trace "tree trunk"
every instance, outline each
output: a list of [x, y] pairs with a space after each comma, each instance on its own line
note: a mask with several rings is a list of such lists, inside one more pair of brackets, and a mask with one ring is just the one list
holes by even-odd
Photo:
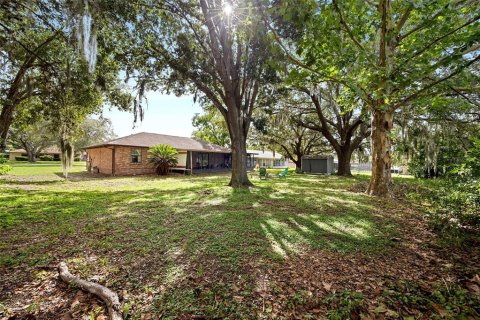
[[0, 152], [4, 152], [6, 148], [7, 139], [8, 137], [8, 133], [13, 117], [14, 105], [9, 103], [9, 104], [4, 105], [4, 106], [0, 115]]
[[297, 159], [299, 160], [291, 159], [294, 163], [296, 166], [296, 170], [297, 168], [300, 172], [302, 170], [301, 159], [301, 157], [300, 157]]
[[239, 129], [240, 133], [239, 135], [231, 135], [232, 145], [232, 172], [231, 179], [229, 185], [234, 188], [249, 187], [254, 185], [249, 181], [247, 173], [247, 167], [246, 163], [247, 159], [246, 142], [246, 136], [240, 132], [244, 130]]
[[391, 180], [391, 157], [390, 152], [391, 142], [389, 135], [393, 126], [393, 112], [388, 112], [377, 110], [372, 111], [371, 130], [372, 163], [372, 173], [367, 192], [369, 195], [384, 196], [388, 193]]
[[344, 148], [340, 149], [338, 153], [337, 151], [338, 164], [337, 175], [342, 176], [350, 176], [352, 175], [351, 170], [351, 166], [350, 164], [352, 152], [354, 150], [350, 150], [350, 147], [346, 148]]
[[29, 148], [27, 149], [26, 149], [29, 163], [30, 162], [35, 162], [36, 160], [34, 151]]

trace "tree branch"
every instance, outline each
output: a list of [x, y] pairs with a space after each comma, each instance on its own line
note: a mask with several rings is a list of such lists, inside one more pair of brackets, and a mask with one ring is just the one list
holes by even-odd
[[454, 72], [429, 84], [423, 88], [392, 105], [389, 109], [390, 112], [392, 112], [399, 108], [400, 106], [404, 105], [409, 102], [416, 98], [426, 91], [435, 86], [453, 77], [458, 74], [471, 65], [480, 60], [480, 55], [476, 57], [476, 58], [471, 60], [463, 66], [456, 69]]

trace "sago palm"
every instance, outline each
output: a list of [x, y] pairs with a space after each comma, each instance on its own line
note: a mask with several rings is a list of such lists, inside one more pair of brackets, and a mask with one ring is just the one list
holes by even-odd
[[168, 145], [156, 145], [149, 148], [148, 153], [148, 161], [153, 164], [156, 170], [157, 174], [162, 175], [167, 175], [169, 167], [175, 167], [177, 164], [177, 157], [178, 153], [176, 149]]

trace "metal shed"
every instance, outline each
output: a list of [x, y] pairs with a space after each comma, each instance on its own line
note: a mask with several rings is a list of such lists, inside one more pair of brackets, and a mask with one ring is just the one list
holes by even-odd
[[306, 156], [302, 157], [302, 170], [307, 173], [325, 174], [329, 175], [334, 172], [334, 162], [332, 156], [310, 155], [311, 156]]

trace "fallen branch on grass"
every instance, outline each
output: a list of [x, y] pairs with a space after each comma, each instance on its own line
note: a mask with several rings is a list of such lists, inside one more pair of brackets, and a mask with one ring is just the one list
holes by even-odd
[[111, 320], [122, 320], [121, 306], [117, 294], [105, 287], [101, 285], [81, 279], [75, 276], [70, 273], [67, 266], [65, 262], [61, 262], [58, 267], [58, 271], [61, 279], [67, 283], [76, 285], [83, 290], [93, 294], [101, 298], [106, 305], [108, 310], [109, 314]]

